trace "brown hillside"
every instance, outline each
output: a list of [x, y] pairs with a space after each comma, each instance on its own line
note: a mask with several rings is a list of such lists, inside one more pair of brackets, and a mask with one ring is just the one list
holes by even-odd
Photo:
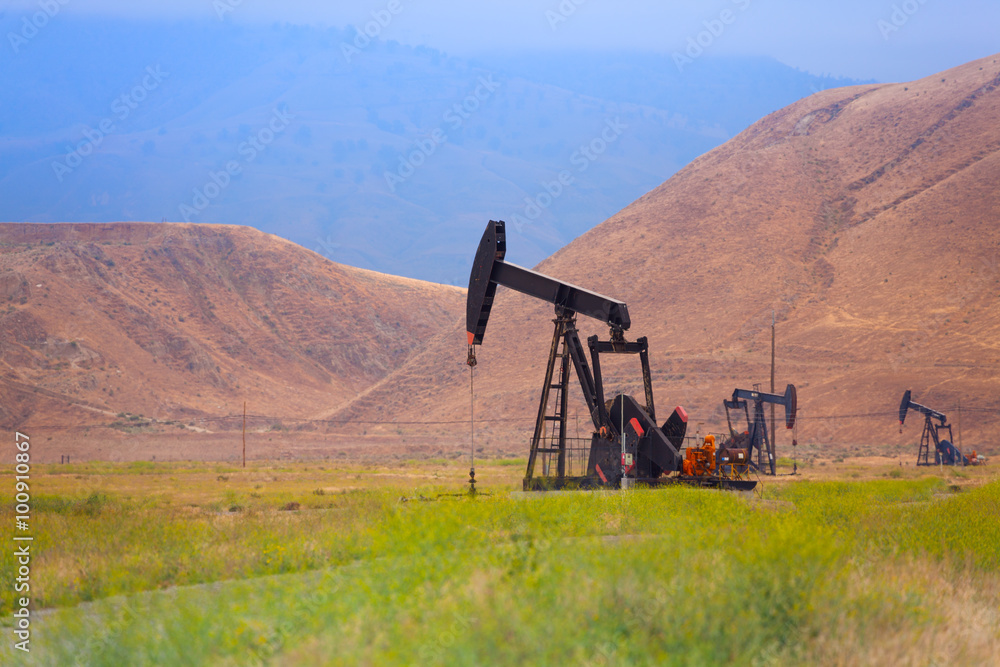
[[[826, 90], [764, 118], [728, 143], [694, 161], [674, 177], [539, 265], [543, 272], [627, 301], [633, 322], [630, 337], [649, 336], [656, 394], [661, 411], [679, 402], [688, 408], [694, 429], [717, 430], [726, 424], [720, 403], [735, 387], [768, 382], [771, 313], [778, 320], [778, 387], [792, 381], [798, 386], [802, 415], [799, 442], [896, 446], [917, 441], [920, 423], [913, 415], [902, 437], [892, 415], [905, 388], [913, 389], [915, 399], [947, 411], [962, 403], [963, 443], [1000, 452], [994, 444], [1000, 409], [1000, 152], [1000, 57], [991, 57], [913, 83]], [[483, 443], [522, 453], [528, 437], [551, 333], [551, 308], [501, 288], [479, 357], [477, 372], [477, 414]], [[355, 418], [378, 413], [441, 419], [467, 419], [469, 395], [464, 326], [457, 326], [340, 415]], [[638, 391], [638, 361], [607, 378], [608, 390]], [[519, 236], [509, 226], [507, 260], [518, 263]], [[580, 320], [582, 332], [608, 334], [596, 322]], [[969, 407], [992, 408], [993, 414], [969, 411]], [[843, 418], [877, 412], [883, 416]]]
[[117, 224], [0, 224], [0, 374], [0, 421], [5, 429], [109, 424], [120, 411], [167, 421], [238, 413], [246, 399], [251, 414], [306, 416], [349, 400], [400, 367], [446, 321], [454, 321], [464, 309], [463, 290], [337, 265], [294, 244], [249, 228], [212, 225], [123, 223]]

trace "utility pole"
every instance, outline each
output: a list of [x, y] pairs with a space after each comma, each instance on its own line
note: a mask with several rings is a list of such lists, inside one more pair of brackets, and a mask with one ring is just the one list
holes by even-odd
[[243, 412], [242, 440], [243, 447], [242, 454], [242, 467], [245, 468], [246, 466], [246, 401], [244, 401]]
[[964, 451], [962, 448], [962, 437], [961, 418], [962, 414], [961, 409], [961, 402], [959, 398], [958, 403], [958, 448], [964, 457]]
[[[772, 310], [771, 349], [770, 393], [774, 394], [775, 390], [775, 311]], [[777, 457], [775, 421], [775, 405], [772, 403], [770, 407], [770, 429], [772, 449]]]

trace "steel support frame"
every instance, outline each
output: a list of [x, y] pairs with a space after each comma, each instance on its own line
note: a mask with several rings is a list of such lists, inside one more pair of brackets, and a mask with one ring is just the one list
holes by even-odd
[[[750, 462], [757, 469], [771, 475], [776, 475], [776, 464], [774, 448], [769, 436], [764, 414], [763, 401], [754, 400], [754, 417], [752, 421], [749, 415], [749, 401], [745, 399], [738, 399], [734, 400], [724, 399], [724, 405], [726, 412], [730, 433], [734, 433], [729, 410], [743, 408], [747, 424], [747, 432], [749, 437], [748, 454]], [[757, 453], [757, 461], [753, 462], [755, 448]], [[765, 463], [764, 456], [766, 451], [769, 461]]]
[[588, 340], [597, 392], [597, 402], [601, 423], [607, 424], [611, 421], [606, 411], [600, 362], [600, 353], [631, 354], [638, 354], [640, 358], [646, 404], [646, 410], [654, 424], [656, 420], [650, 368], [648, 357], [648, 341], [647, 337], [642, 337], [633, 342], [620, 341], [616, 340], [602, 341], [596, 336], [591, 336]]
[[[568, 419], [568, 393], [571, 362], [574, 367], [595, 427], [599, 429], [600, 425], [597, 420], [595, 380], [586, 359], [576, 326], [576, 312], [557, 306], [554, 329], [541, 397], [535, 423], [523, 485], [525, 490], [531, 490], [538, 455], [541, 451], [541, 443], [545, 433], [545, 422], [557, 421], [559, 430], [558, 443], [557, 484], [562, 485], [566, 478], [567, 437]], [[555, 386], [561, 390], [558, 419], [549, 419], [547, 414], [557, 358], [561, 358], [560, 367], [560, 384]]]
[[[797, 403], [795, 387], [789, 384], [784, 395], [765, 393], [758, 390], [735, 389], [731, 400], [723, 400], [731, 433], [732, 427], [729, 411], [732, 409], [743, 408], [746, 415], [750, 439], [748, 452], [751, 464], [758, 470], [771, 475], [776, 475], [776, 459], [775, 448], [767, 427], [763, 407], [764, 403], [783, 405], [786, 410], [786, 426], [792, 429], [796, 417]], [[751, 400], [754, 405], [754, 419], [750, 421], [748, 404]], [[753, 449], [757, 448], [757, 462], [753, 461]], [[769, 460], [765, 465], [764, 457], [765, 451]]]
[[[755, 401], [755, 412], [752, 444], [758, 448], [758, 459], [757, 466], [759, 470], [769, 470], [772, 476], [776, 475], [776, 464], [774, 448], [768, 433], [767, 422], [764, 411], [763, 402], [759, 401]], [[768, 462], [764, 462], [764, 453], [767, 452]]]
[[[933, 423], [931, 414], [925, 414], [925, 420], [918, 451], [918, 455], [917, 466], [942, 465], [942, 453], [940, 447], [940, 430], [948, 429], [948, 441], [953, 444], [953, 438], [951, 424], [944, 423], [938, 424]], [[929, 455], [931, 442], [933, 443], [935, 455], [935, 460], [931, 464]], [[959, 456], [964, 456], [960, 451]]]
[[[654, 424], [656, 420], [648, 353], [648, 339], [643, 337], [634, 342], [624, 341], [619, 330], [612, 329], [612, 340], [602, 342], [596, 334], [588, 339], [592, 367], [588, 362], [576, 325], [576, 312], [556, 305], [553, 336], [535, 423], [523, 485], [525, 491], [537, 487], [533, 482], [538, 454], [544, 452], [541, 446], [547, 422], [557, 421], [559, 430], [557, 475], [554, 484], [556, 488], [566, 485], [566, 443], [569, 376], [569, 366], [572, 361], [588, 409], [596, 432], [604, 431], [611, 440], [620, 435], [617, 428], [612, 424], [606, 408], [600, 362], [600, 353], [638, 354], [640, 358], [646, 403], [646, 410]], [[557, 361], [561, 356], [560, 381], [561, 394], [558, 420], [549, 419], [547, 414]]]

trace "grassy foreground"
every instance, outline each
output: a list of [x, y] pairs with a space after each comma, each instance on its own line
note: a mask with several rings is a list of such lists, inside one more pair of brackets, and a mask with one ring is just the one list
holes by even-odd
[[[206, 471], [165, 464], [142, 471], [122, 466], [87, 468], [54, 482], [33, 502], [37, 553], [31, 576], [36, 609], [30, 664], [160, 665], [331, 664], [576, 664], [609, 665], [648, 664], [994, 664], [1000, 654], [1000, 482], [986, 483], [956, 494], [939, 478], [849, 482], [803, 482], [769, 485], [764, 499], [686, 488], [618, 493], [570, 493], [525, 497], [493, 488], [488, 496], [421, 501], [436, 494], [426, 470], [404, 471], [391, 480], [351, 471], [356, 484], [325, 489], [323, 469], [258, 469], [240, 477], [230, 470]], [[2, 664], [25, 663], [7, 641], [0, 650]], [[3, 619], [10, 622], [11, 592], [3, 590]], [[1, 566], [10, 572], [10, 550], [3, 550]], [[13, 523], [7, 507], [0, 522]]]

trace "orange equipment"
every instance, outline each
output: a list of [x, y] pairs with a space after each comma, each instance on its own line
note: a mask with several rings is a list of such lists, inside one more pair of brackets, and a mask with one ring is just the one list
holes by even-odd
[[695, 477], [698, 476], [706, 476], [714, 474], [716, 466], [715, 447], [715, 439], [714, 435], [706, 435], [702, 447], [690, 447], [686, 449], [686, 457], [683, 463], [683, 475]]

